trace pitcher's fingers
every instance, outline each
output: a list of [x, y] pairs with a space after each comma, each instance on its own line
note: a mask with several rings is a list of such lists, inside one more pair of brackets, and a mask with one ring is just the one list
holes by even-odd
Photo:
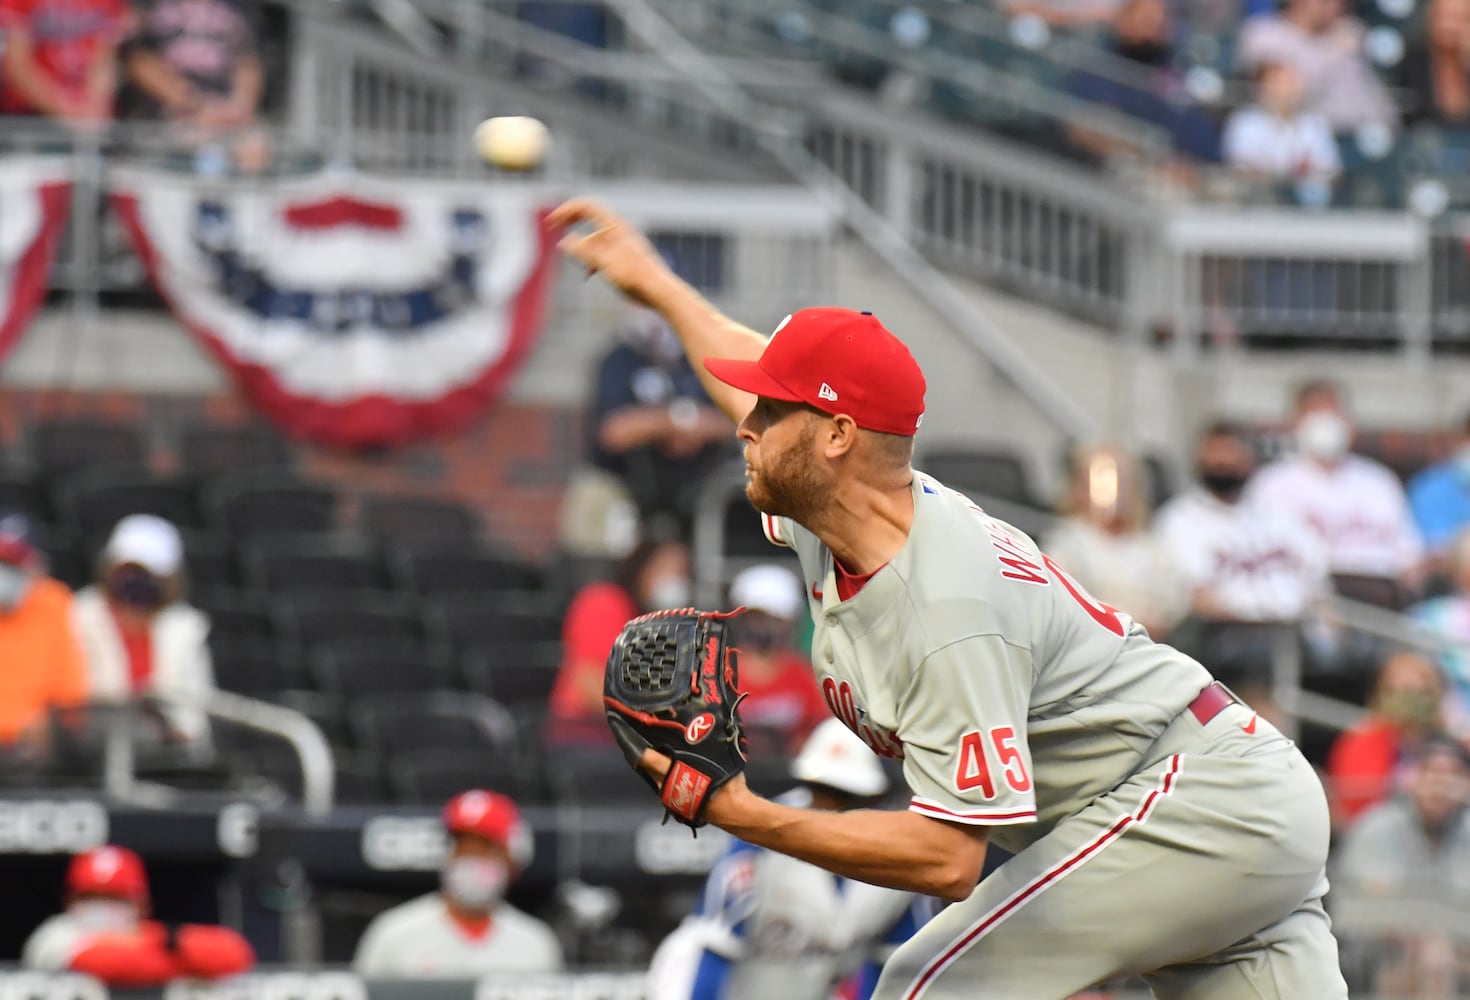
[[598, 226], [608, 226], [621, 222], [621, 217], [593, 198], [580, 197], [571, 199], [554, 208], [547, 217], [549, 224], [558, 227], [567, 227], [590, 221]]

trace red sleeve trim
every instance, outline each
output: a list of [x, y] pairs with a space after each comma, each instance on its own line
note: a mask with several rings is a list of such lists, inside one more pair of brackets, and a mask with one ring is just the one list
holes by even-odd
[[1033, 822], [1036, 818], [1036, 812], [1034, 808], [1022, 810], [1000, 811], [978, 811], [956, 812], [931, 801], [916, 797], [911, 800], [909, 810], [924, 815], [948, 821], [974, 825], [1009, 825]]

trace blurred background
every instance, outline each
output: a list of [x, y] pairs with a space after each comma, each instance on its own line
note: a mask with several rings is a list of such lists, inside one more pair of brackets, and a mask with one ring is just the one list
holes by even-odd
[[[41, 921], [98, 899], [233, 933], [259, 969], [292, 970], [277, 993], [361, 996], [353, 967], [386, 996], [358, 946], [374, 917], [440, 885], [447, 860], [485, 848], [510, 870], [508, 901], [542, 925], [564, 958], [564, 979], [507, 978], [482, 996], [638, 996], [653, 948], [692, 906], [725, 838], [666, 825], [607, 738], [598, 700], [605, 652], [625, 618], [656, 607], [743, 605], [753, 786], [774, 793], [789, 785], [788, 761], [827, 710], [803, 663], [810, 626], [798, 567], [759, 534], [730, 425], [707, 402], [668, 328], [561, 261], [543, 214], [568, 194], [595, 194], [640, 226], [683, 278], [756, 330], [812, 303], [871, 309], [912, 347], [930, 381], [916, 464], [1028, 532], [1090, 590], [1196, 657], [1303, 744], [1335, 807], [1334, 909], [1354, 996], [1470, 996], [1470, 701], [1470, 4], [1463, 0], [1036, 0], [0, 0], [0, 885], [0, 962], [53, 969], [28, 944]], [[503, 173], [481, 162], [469, 137], [484, 117], [538, 116], [553, 138], [539, 169]], [[517, 815], [478, 808], [460, 820], [467, 788], [503, 793]]]

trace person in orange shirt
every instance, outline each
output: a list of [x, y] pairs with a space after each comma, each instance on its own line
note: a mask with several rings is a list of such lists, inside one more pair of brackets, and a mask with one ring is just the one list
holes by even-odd
[[73, 624], [72, 594], [64, 584], [47, 576], [32, 524], [24, 514], [0, 512], [0, 665], [0, 748], [26, 751], [40, 747], [49, 708], [85, 702], [88, 693], [83, 656]]

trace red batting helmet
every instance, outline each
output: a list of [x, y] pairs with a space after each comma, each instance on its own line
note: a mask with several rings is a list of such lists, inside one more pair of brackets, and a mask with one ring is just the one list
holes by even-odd
[[533, 850], [533, 841], [530, 829], [525, 824], [515, 803], [508, 796], [485, 790], [469, 790], [450, 800], [443, 811], [443, 823], [450, 832], [475, 834], [504, 847], [517, 867], [524, 868], [530, 863]]
[[148, 883], [142, 862], [137, 854], [127, 848], [112, 846], [104, 846], [74, 856], [67, 871], [66, 886], [71, 895], [89, 894], [123, 898], [140, 903], [148, 899]]

